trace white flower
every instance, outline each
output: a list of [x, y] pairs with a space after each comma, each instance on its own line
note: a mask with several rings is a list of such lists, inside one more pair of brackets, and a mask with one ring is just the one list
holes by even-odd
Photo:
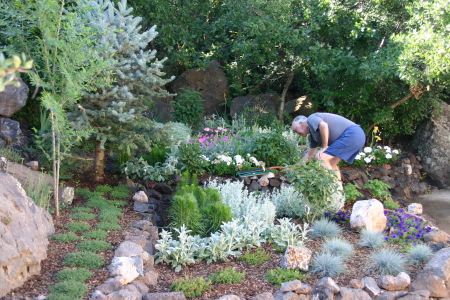
[[355, 159], [358, 160], [360, 160], [361, 159], [361, 155], [357, 154], [359, 155], [356, 155]]
[[204, 155], [199, 156], [204, 160], [206, 161], [210, 161], [211, 160]]
[[234, 159], [237, 165], [239, 165], [243, 163], [244, 162], [246, 161], [239, 155], [235, 155], [237, 156], [234, 156]]
[[377, 149], [382, 149], [382, 147], [381, 146], [377, 146]]
[[388, 153], [392, 152], [391, 151], [391, 148], [388, 146], [384, 146], [384, 150]]
[[251, 163], [252, 163], [256, 166], [260, 166], [260, 162], [254, 157], [250, 157], [249, 160]]
[[396, 149], [392, 151], [392, 153], [397, 154], [399, 154], [399, 151]]
[[365, 147], [364, 150], [365, 153], [369, 153], [372, 152], [372, 148], [370, 147]]
[[230, 156], [224, 155], [218, 155], [217, 158], [221, 161], [225, 162], [229, 165], [232, 161], [232, 158]]
[[385, 159], [391, 159], [392, 157], [392, 155], [388, 153], [388, 155], [387, 153], [385, 157], [387, 158]]
[[363, 152], [360, 152], [358, 155], [362, 156], [360, 157], [364, 157], [367, 155]]
[[372, 159], [369, 157], [365, 157], [364, 160], [366, 163], [370, 163]]

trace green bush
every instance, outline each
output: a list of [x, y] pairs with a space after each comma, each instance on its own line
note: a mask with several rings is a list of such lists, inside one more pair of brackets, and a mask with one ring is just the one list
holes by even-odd
[[101, 230], [110, 231], [117, 231], [122, 229], [122, 227], [121, 226], [117, 224], [104, 222], [101, 222], [97, 224], [97, 229]]
[[110, 243], [104, 241], [96, 240], [87, 240], [89, 241], [84, 241], [77, 244], [77, 248], [81, 251], [89, 252], [93, 252], [104, 251], [109, 249], [112, 247]]
[[219, 231], [221, 225], [232, 220], [232, 212], [230, 207], [224, 203], [220, 202], [216, 202], [201, 208], [202, 220], [203, 235], [206, 236], [210, 235], [212, 233]]
[[72, 222], [66, 225], [66, 227], [69, 231], [74, 232], [84, 232], [89, 230], [90, 229], [90, 225], [83, 222], [76, 222], [72, 221]]
[[264, 278], [273, 284], [277, 286], [281, 286], [281, 283], [290, 281], [295, 280], [305, 281], [308, 277], [308, 275], [306, 274], [301, 273], [301, 271], [294, 269], [289, 269], [278, 268], [274, 269], [268, 270]]
[[[125, 199], [130, 197], [130, 192], [128, 191], [126, 192], [122, 191], [118, 191], [114, 190], [109, 193], [110, 197], [122, 199]], [[114, 205], [117, 206], [124, 206], [122, 205]]]
[[113, 191], [125, 193], [128, 193], [129, 195], [130, 191], [129, 188], [125, 186], [121, 185], [113, 187]]
[[210, 275], [209, 278], [212, 282], [217, 283], [223, 283], [228, 284], [237, 283], [241, 283], [246, 274], [245, 272], [242, 273], [238, 272], [233, 268], [229, 267], [216, 272]]
[[117, 216], [109, 214], [101, 214], [103, 215], [99, 215], [99, 220], [100, 222], [115, 223], [119, 223], [119, 218]]
[[58, 281], [68, 281], [83, 282], [89, 279], [90, 279], [93, 274], [92, 272], [86, 269], [80, 268], [76, 268], [78, 269], [64, 269], [60, 271], [56, 274], [55, 279]]
[[122, 209], [118, 208], [119, 207], [109, 206], [111, 207], [102, 208], [99, 213], [99, 216], [105, 216], [107, 215], [121, 217], [119, 216], [123, 216], [123, 214]]
[[383, 205], [385, 209], [395, 210], [400, 208], [400, 205], [396, 202], [393, 200], [388, 200], [383, 202]]
[[81, 220], [95, 220], [96, 216], [95, 214], [84, 212], [80, 212], [78, 213], [72, 214], [71, 217], [72, 219]]
[[271, 258], [270, 254], [265, 252], [263, 248], [259, 248], [254, 252], [247, 252], [243, 255], [236, 259], [241, 260], [253, 265], [260, 265], [266, 262], [267, 261]]
[[60, 243], [70, 242], [74, 242], [79, 240], [80, 239], [79, 236], [74, 233], [62, 233], [60, 234], [56, 234], [50, 237], [50, 238], [55, 240]]
[[99, 240], [104, 240], [108, 235], [108, 233], [104, 230], [92, 230], [94, 231], [87, 232], [82, 235], [83, 237], [83, 238]]
[[173, 111], [172, 113], [176, 121], [187, 124], [192, 127], [198, 124], [202, 121], [202, 117], [204, 113], [204, 110], [202, 102], [204, 101], [201, 97], [201, 93], [196, 91], [190, 91], [184, 88], [180, 88], [181, 92], [177, 96], [176, 100], [170, 102], [173, 106]]
[[8, 147], [0, 146], [0, 157], [4, 157], [11, 161], [18, 163], [22, 162], [23, 160], [19, 152], [10, 147]]
[[70, 253], [65, 256], [62, 262], [63, 265], [68, 265], [73, 267], [77, 267], [91, 269], [96, 269], [102, 267], [105, 263], [102, 257], [101, 256], [91, 252], [73, 252], [75, 253]]
[[388, 200], [392, 200], [391, 195], [389, 191], [387, 190], [391, 187], [389, 185], [377, 179], [372, 179], [374, 180], [370, 180], [362, 187], [365, 188], [370, 189], [372, 196], [381, 201]]
[[74, 281], [63, 281], [49, 287], [49, 291], [53, 294], [63, 295], [68, 296], [74, 298], [82, 298], [87, 291], [88, 291], [88, 287], [84, 284], [80, 282]]
[[180, 228], [183, 224], [190, 230], [195, 234], [199, 234], [202, 230], [202, 223], [201, 225], [202, 216], [196, 202], [196, 200], [193, 194], [187, 194], [183, 196], [179, 195], [173, 196], [172, 202], [170, 207], [168, 211], [168, 217], [170, 221], [169, 226], [173, 228]]
[[210, 163], [202, 158], [202, 151], [201, 147], [199, 143], [185, 143], [178, 148], [179, 154], [178, 162], [180, 166], [180, 171], [187, 171], [194, 174], [204, 174], [209, 164]]
[[347, 201], [353, 201], [360, 197], [364, 195], [358, 190], [358, 186], [350, 183], [349, 183], [344, 186], [344, 193]]
[[192, 298], [201, 296], [206, 291], [212, 290], [211, 282], [201, 277], [192, 277], [187, 276], [178, 279], [171, 285], [170, 290], [173, 291], [182, 291], [187, 298]]

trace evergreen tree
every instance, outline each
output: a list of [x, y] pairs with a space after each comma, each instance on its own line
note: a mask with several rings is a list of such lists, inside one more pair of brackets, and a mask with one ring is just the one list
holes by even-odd
[[90, 13], [87, 18], [93, 27], [98, 29], [102, 33], [97, 36], [99, 53], [104, 58], [112, 57], [114, 61], [111, 68], [115, 74], [115, 82], [111, 88], [104, 88], [91, 93], [87, 93], [77, 107], [70, 116], [79, 128], [91, 127], [94, 131], [91, 140], [95, 142], [95, 180], [101, 182], [104, 178], [104, 164], [105, 148], [110, 149], [114, 148], [129, 152], [140, 147], [146, 149], [150, 149], [150, 141], [144, 136], [149, 130], [152, 122], [141, 114], [143, 110], [148, 109], [148, 103], [156, 98], [168, 96], [168, 93], [163, 86], [174, 78], [164, 79], [165, 73], [161, 71], [165, 59], [160, 60], [156, 59], [156, 50], [147, 50], [148, 44], [157, 36], [156, 25], [141, 33], [140, 17], [131, 16], [132, 8], [127, 8], [127, 1], [123, 0], [118, 3], [116, 8], [114, 3], [108, 0], [95, 0], [88, 3], [99, 8], [96, 13]]

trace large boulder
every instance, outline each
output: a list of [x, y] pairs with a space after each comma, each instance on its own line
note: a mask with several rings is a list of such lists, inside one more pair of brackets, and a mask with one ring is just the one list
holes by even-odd
[[0, 118], [0, 144], [13, 144], [18, 146], [22, 148], [29, 144], [29, 138], [24, 135], [20, 128], [19, 122], [12, 120], [8, 118]]
[[[179, 77], [172, 82], [168, 89], [172, 93], [180, 94], [182, 88], [191, 91], [197, 91], [201, 93], [201, 98], [203, 99], [204, 111], [205, 115], [210, 115], [215, 114], [222, 109], [221, 105], [225, 102], [227, 96], [230, 92], [228, 82], [224, 73], [217, 61], [213, 60], [205, 70], [197, 68], [187, 70]], [[177, 101], [178, 97], [174, 97], [174, 101]]]
[[441, 110], [437, 110], [429, 120], [418, 128], [414, 137], [412, 145], [415, 151], [422, 159], [421, 163], [424, 171], [433, 179], [440, 188], [450, 188], [450, 153], [448, 150], [450, 147], [450, 105], [443, 103], [441, 105]]
[[0, 219], [0, 297], [4, 296], [14, 289], [20, 286], [31, 276], [39, 274], [41, 268], [40, 264], [47, 256], [48, 237], [54, 233], [54, 227], [51, 215], [44, 209], [35, 205], [33, 201], [28, 197], [18, 181], [10, 174], [0, 173]]
[[368, 200], [361, 200], [356, 202], [353, 206], [352, 212], [350, 218], [350, 225], [352, 229], [359, 230], [365, 229], [372, 232], [381, 232], [385, 229], [386, 225], [387, 218], [384, 214], [384, 209], [383, 205], [379, 200], [375, 199]]
[[313, 106], [313, 102], [310, 97], [306, 96], [303, 96], [286, 102], [284, 109], [290, 116], [294, 117], [299, 115], [303, 115], [308, 116], [313, 113], [314, 113]]
[[273, 93], [267, 93], [269, 94], [253, 95], [243, 96], [235, 98], [232, 100], [230, 108], [230, 113], [232, 117], [242, 114], [246, 110], [250, 110], [247, 112], [251, 115], [261, 115], [266, 114], [270, 112], [274, 114], [277, 114], [279, 104], [281, 100], [281, 96], [277, 94]]
[[6, 86], [4, 91], [0, 93], [0, 116], [6, 117], [8, 118], [18, 111], [24, 106], [25, 106], [29, 89], [23, 80], [19, 78], [18, 82], [21, 84], [17, 87], [11, 84]]

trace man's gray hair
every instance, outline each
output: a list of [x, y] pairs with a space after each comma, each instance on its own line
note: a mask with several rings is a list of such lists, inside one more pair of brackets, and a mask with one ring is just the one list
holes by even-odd
[[297, 124], [301, 122], [307, 122], [307, 117], [302, 115], [298, 115], [300, 116], [296, 116], [293, 121], [293, 123]]

